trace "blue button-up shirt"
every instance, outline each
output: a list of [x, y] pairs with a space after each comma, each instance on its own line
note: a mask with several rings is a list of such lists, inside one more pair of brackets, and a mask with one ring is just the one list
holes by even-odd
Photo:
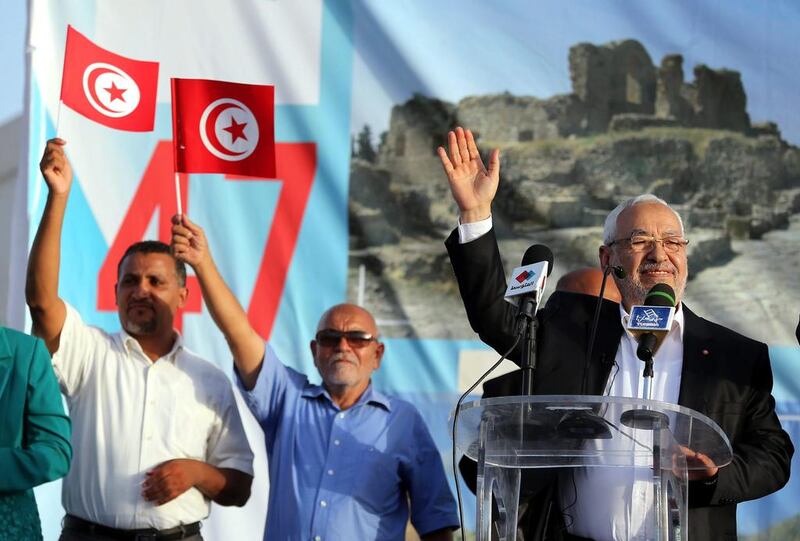
[[334, 541], [403, 540], [410, 502], [412, 523], [421, 535], [444, 528], [458, 528], [458, 519], [439, 453], [419, 412], [408, 402], [381, 394], [370, 385], [355, 405], [343, 411], [335, 405], [324, 387], [310, 384], [306, 376], [282, 364], [268, 344], [264, 361], [253, 391], [247, 391], [239, 384], [246, 402], [264, 431], [269, 464], [270, 490], [265, 540]]

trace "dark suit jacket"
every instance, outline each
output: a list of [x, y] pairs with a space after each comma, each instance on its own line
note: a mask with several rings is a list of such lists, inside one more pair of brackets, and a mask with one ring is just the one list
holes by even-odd
[[[736, 503], [773, 493], [788, 482], [793, 447], [788, 436], [782, 429], [774, 410], [774, 400], [771, 395], [772, 377], [767, 346], [697, 316], [683, 304], [685, 323], [683, 339], [684, 350], [679, 404], [705, 414], [716, 422], [728, 436], [734, 451], [733, 463], [720, 469], [716, 484], [702, 490], [695, 484], [690, 485], [689, 540], [736, 540]], [[591, 359], [584, 359], [597, 297], [556, 291], [539, 315], [538, 360], [534, 381], [534, 394], [602, 394], [624, 330], [620, 321], [618, 304], [603, 299], [596, 342]], [[504, 301], [505, 275], [493, 231], [472, 242], [460, 245], [456, 231], [445, 241], [470, 323], [484, 342], [500, 352], [505, 352], [514, 343], [513, 324], [516, 309]], [[484, 388], [490, 393], [513, 389], [513, 375], [509, 375], [502, 383]], [[515, 361], [520, 353], [516, 349], [509, 357]]]

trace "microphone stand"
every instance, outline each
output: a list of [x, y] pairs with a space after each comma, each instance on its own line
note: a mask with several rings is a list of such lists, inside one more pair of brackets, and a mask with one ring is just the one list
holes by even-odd
[[[666, 489], [662, 482], [661, 471], [665, 466], [662, 462], [662, 431], [670, 429], [669, 419], [664, 413], [644, 407], [640, 409], [625, 410], [620, 417], [621, 423], [630, 428], [651, 431], [652, 435], [652, 474], [651, 479], [653, 486], [654, 510], [657, 522], [663, 526], [669, 523], [668, 511], [669, 507], [668, 497]], [[652, 399], [653, 363], [653, 356], [652, 349], [645, 349], [640, 346], [637, 351], [637, 356], [644, 362], [643, 379], [643, 398], [648, 401]], [[655, 336], [651, 333], [646, 333], [641, 339], [655, 341]], [[659, 539], [667, 539], [667, 531], [665, 527], [659, 534]], [[651, 340], [647, 335], [653, 337]]]
[[[669, 419], [663, 414], [657, 411], [649, 410], [646, 406], [642, 409], [634, 409], [623, 412], [621, 416], [621, 422], [627, 426], [633, 428], [649, 430], [657, 430], [658, 427], [669, 427]], [[644, 362], [643, 379], [643, 399], [648, 400], [652, 400], [653, 364], [653, 355], [652, 350], [644, 350], [640, 347], [637, 351], [637, 356]], [[650, 332], [643, 335], [644, 339], [649, 334], [653, 336]]]
[[[647, 354], [640, 356], [640, 359], [644, 362], [643, 377], [643, 398], [647, 400], [652, 400], [652, 384], [654, 375], [653, 366], [653, 355], [648, 350]], [[641, 339], [645, 339], [644, 335]], [[653, 336], [650, 332], [650, 336]]]
[[607, 265], [603, 271], [603, 275], [600, 289], [592, 324], [590, 337], [587, 349], [584, 367], [582, 384], [581, 389], [581, 394], [586, 395], [588, 391], [588, 372], [595, 341], [602, 304], [607, 281], [609, 275], [615, 268], [611, 265]]
[[538, 327], [538, 320], [536, 316], [537, 300], [529, 298], [522, 301], [518, 315], [518, 334], [521, 334], [521, 355], [522, 383], [522, 394], [529, 396], [533, 394], [533, 378], [537, 363], [536, 354], [536, 335]]
[[[595, 412], [588, 410], [576, 409], [566, 413], [559, 422], [557, 430], [561, 437], [579, 439], [610, 439], [612, 436], [607, 422]], [[609, 274], [614, 271], [617, 276], [624, 272], [623, 268], [607, 265], [604, 270], [592, 324], [589, 342], [587, 346], [581, 389], [581, 395], [588, 395], [588, 374], [596, 336], [605, 288]]]

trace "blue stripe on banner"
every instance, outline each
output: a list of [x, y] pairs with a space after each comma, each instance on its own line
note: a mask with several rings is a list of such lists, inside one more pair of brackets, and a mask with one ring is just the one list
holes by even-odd
[[374, 374], [373, 380], [378, 388], [387, 392], [397, 392], [457, 393], [458, 379], [458, 366], [459, 354], [464, 350], [490, 350], [487, 346], [477, 341], [397, 339], [389, 338], [383, 340], [387, 348], [380, 370]]
[[800, 347], [770, 346], [769, 350], [774, 382], [773, 395], [776, 401], [776, 407], [780, 416], [800, 416]]
[[[776, 410], [781, 420], [782, 425], [796, 447], [800, 446], [800, 382], [800, 347], [770, 346], [770, 356], [774, 380], [773, 395], [776, 401]], [[794, 474], [783, 489], [766, 497], [742, 504], [738, 508], [737, 519], [740, 535], [754, 535], [789, 519], [800, 520], [797, 503], [800, 499], [800, 480], [796, 474], [800, 469], [800, 455], [796, 449], [791, 468]]]
[[316, 373], [309, 354], [308, 344], [314, 334], [319, 317], [327, 307], [344, 301], [346, 294], [348, 247], [347, 199], [348, 195], [350, 143], [349, 135], [353, 60], [352, 32], [353, 22], [352, 10], [349, 2], [324, 2], [321, 44], [321, 76], [320, 103], [318, 107], [298, 106], [276, 107], [276, 138], [280, 141], [314, 141], [317, 146], [317, 170], [292, 264], [288, 274], [271, 341], [272, 345], [287, 364], [312, 376]]

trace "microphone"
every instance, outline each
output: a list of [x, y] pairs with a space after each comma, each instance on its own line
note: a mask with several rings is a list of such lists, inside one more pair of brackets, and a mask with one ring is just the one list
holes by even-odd
[[603, 275], [594, 314], [589, 341], [587, 345], [587, 349], [584, 368], [584, 372], [581, 390], [581, 394], [587, 394], [588, 378], [588, 369], [593, 351], [602, 303], [603, 301], [605, 288], [609, 274], [613, 272], [616, 278], [620, 279], [624, 279], [626, 275], [624, 268], [618, 265], [607, 265], [603, 270]]
[[534, 317], [546, 285], [546, 280], [552, 271], [553, 265], [553, 253], [547, 246], [540, 244], [534, 244], [528, 248], [522, 258], [521, 265], [512, 271], [510, 281], [504, 296], [506, 301], [518, 307], [517, 321], [519, 325], [526, 320], [530, 321]]
[[536, 366], [536, 339], [537, 325], [536, 312], [546, 285], [546, 280], [552, 269], [553, 263], [553, 254], [549, 248], [540, 244], [529, 246], [522, 259], [522, 265], [512, 271], [511, 278], [504, 297], [506, 301], [517, 306], [518, 310], [516, 318], [516, 333], [520, 340], [521, 349], [520, 356], [520, 364], [522, 371], [522, 395], [531, 395], [533, 390], [533, 376]]
[[[650, 363], [653, 357], [659, 348], [671, 327], [675, 311], [676, 300], [673, 288], [666, 284], [660, 283], [653, 286], [647, 294], [643, 305], [632, 306], [626, 329], [631, 332], [638, 342], [637, 357], [646, 363]], [[652, 375], [645, 373], [646, 377]]]
[[[666, 284], [660, 283], [653, 286], [647, 294], [643, 305], [632, 306], [626, 327], [628, 331], [632, 333], [638, 342], [637, 357], [644, 362], [643, 379], [643, 399], [652, 400], [653, 362], [654, 356], [670, 329], [674, 318], [676, 299], [674, 289]], [[669, 418], [661, 412], [646, 409], [636, 408], [622, 412], [619, 420], [628, 427], [658, 431], [661, 427], [669, 427]]]

